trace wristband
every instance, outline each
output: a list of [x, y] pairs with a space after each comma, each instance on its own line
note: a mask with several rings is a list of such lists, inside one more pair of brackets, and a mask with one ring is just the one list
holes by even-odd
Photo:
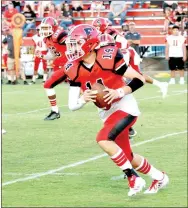
[[125, 96], [125, 92], [124, 92], [123, 88], [120, 88], [116, 90], [118, 93], [118, 98], [121, 98]]

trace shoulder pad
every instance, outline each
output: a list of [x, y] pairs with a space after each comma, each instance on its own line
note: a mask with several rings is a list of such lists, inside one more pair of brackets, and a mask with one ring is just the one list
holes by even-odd
[[73, 62], [67, 62], [64, 67], [64, 71], [67, 76], [68, 76], [70, 80], [74, 81], [77, 77], [78, 72], [80, 64], [80, 63], [75, 61]]

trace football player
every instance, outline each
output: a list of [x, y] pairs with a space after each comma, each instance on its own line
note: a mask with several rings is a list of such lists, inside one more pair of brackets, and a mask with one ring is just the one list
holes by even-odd
[[[96, 18], [92, 23], [92, 25], [98, 29], [101, 33], [105, 33], [109, 34], [113, 36], [116, 42], [116, 46], [125, 51], [125, 49], [131, 50], [131, 59], [133, 60], [131, 65], [133, 69], [137, 70], [139, 69], [139, 65], [141, 61], [141, 59], [139, 59], [139, 62], [134, 63], [134, 59], [133, 56], [138, 56], [138, 55], [135, 50], [131, 47], [128, 46], [127, 41], [118, 31], [110, 26], [109, 27], [110, 23], [109, 20], [105, 18], [99, 17], [100, 18]], [[152, 78], [149, 76], [145, 74], [142, 76], [144, 76], [147, 83], [152, 84], [158, 87], [162, 93], [162, 97], [165, 98], [167, 94], [168, 88], [168, 83], [166, 82], [161, 82]]]
[[[99, 132], [96, 138], [98, 144], [110, 157], [115, 164], [124, 172], [128, 180], [129, 188], [128, 196], [132, 196], [135, 195], [143, 189], [145, 185], [145, 180], [140, 177], [134, 170], [150, 176], [153, 180], [152, 185], [144, 192], [147, 194], [154, 194], [167, 185], [169, 181], [168, 176], [154, 167], [143, 157], [132, 152], [129, 141], [129, 135], [128, 130], [136, 121], [140, 113], [137, 103], [132, 94], [132, 93], [140, 88], [144, 85], [145, 81], [144, 77], [130, 67], [128, 67], [129, 61], [127, 56], [126, 60], [120, 50], [115, 46], [105, 46], [97, 49], [100, 43], [99, 38], [99, 31], [94, 27], [87, 24], [82, 24], [75, 27], [71, 30], [67, 39], [66, 40], [67, 49], [66, 54], [68, 58], [69, 62], [66, 63], [64, 71], [71, 81], [69, 92], [69, 108], [72, 110], [77, 110], [83, 107], [86, 103], [91, 101], [95, 102], [96, 96], [96, 92], [91, 90], [92, 85], [97, 82], [103, 84], [106, 88], [105, 90], [107, 93], [104, 97], [106, 103], [111, 103], [112, 105], [109, 110], [100, 109], [99, 114], [104, 123], [103, 127]], [[123, 76], [132, 80], [126, 85], [123, 79]], [[83, 95], [79, 96], [82, 89]]]
[[43, 82], [45, 82], [47, 78], [47, 61], [44, 59], [40, 58], [37, 54], [41, 53], [39, 54], [42, 55], [46, 55], [48, 50], [46, 45], [44, 41], [42, 36], [39, 33], [40, 29], [40, 25], [36, 27], [37, 34], [35, 34], [32, 38], [33, 42], [34, 40], [35, 48], [35, 54], [36, 54], [34, 58], [34, 74], [32, 78], [32, 82], [30, 83], [35, 84], [38, 70], [40, 62], [44, 63], [43, 64], [44, 75], [43, 76]]
[[47, 117], [46, 116], [44, 120], [52, 120], [60, 118], [60, 115], [59, 110], [57, 104], [55, 91], [53, 88], [58, 84], [66, 80], [66, 77], [62, 69], [64, 65], [67, 61], [65, 54], [66, 49], [65, 40], [67, 36], [67, 32], [61, 27], [58, 27], [58, 23], [55, 19], [51, 17], [47, 17], [42, 20], [39, 33], [44, 39], [44, 41], [48, 49], [48, 53], [45, 55], [40, 53], [38, 56], [39, 57], [46, 60], [53, 60], [53, 71], [54, 71], [51, 77], [44, 83], [44, 87], [46, 91], [51, 107], [51, 111]]

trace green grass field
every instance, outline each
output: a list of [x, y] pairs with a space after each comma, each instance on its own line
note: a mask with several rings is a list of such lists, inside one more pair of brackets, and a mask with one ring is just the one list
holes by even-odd
[[[93, 104], [89, 104], [79, 111], [75, 112], [70, 112], [67, 107], [68, 87], [63, 84], [56, 88], [61, 114], [61, 119], [53, 121], [44, 121], [44, 116], [49, 113], [49, 104], [41, 83], [30, 86], [16, 85], [18, 86], [2, 86], [2, 109], [3, 113], [2, 122], [2, 126], [7, 132], [2, 138], [2, 180], [3, 184], [2, 189], [2, 201], [3, 207], [187, 207], [187, 101], [186, 86], [175, 85], [169, 87], [169, 96], [163, 100], [158, 90], [155, 86], [148, 85], [134, 94], [138, 100], [142, 114], [135, 126], [138, 134], [132, 143], [134, 151], [147, 157], [152, 164], [164, 171], [169, 175], [170, 183], [168, 187], [157, 194], [148, 196], [141, 193], [133, 198], [128, 198], [127, 193], [128, 192], [127, 181], [121, 178], [122, 172], [112, 162], [109, 158], [104, 156], [102, 151], [95, 142], [95, 135], [101, 129], [102, 124], [98, 117], [97, 110]], [[148, 187], [152, 181], [147, 177], [143, 176], [146, 180]], [[102, 155], [99, 159], [93, 157]], [[139, 143], [144, 141], [148, 141], [145, 143]]]

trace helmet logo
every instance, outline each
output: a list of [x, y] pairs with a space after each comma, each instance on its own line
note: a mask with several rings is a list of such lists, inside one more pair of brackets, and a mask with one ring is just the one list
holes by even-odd
[[91, 28], [87, 27], [89, 28], [84, 28], [84, 30], [87, 36], [90, 36], [92, 31], [93, 31], [93, 28], [89, 27]]

